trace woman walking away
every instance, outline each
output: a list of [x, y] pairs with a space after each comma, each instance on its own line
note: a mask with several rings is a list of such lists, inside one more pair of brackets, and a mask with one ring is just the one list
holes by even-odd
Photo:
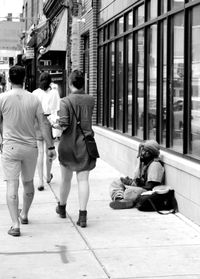
[[[42, 72], [39, 78], [39, 88], [33, 91], [33, 94], [37, 96], [40, 101], [41, 102], [44, 113], [44, 125], [46, 129], [49, 136], [53, 138], [52, 132], [52, 128], [51, 124], [49, 120], [55, 116], [56, 116], [59, 109], [60, 98], [57, 90], [51, 88], [51, 77], [49, 73], [45, 72]], [[39, 153], [38, 154], [37, 167], [39, 179], [39, 183], [38, 190], [43, 192], [44, 188], [44, 149], [46, 148], [45, 154], [46, 152], [46, 155], [48, 151], [46, 146], [45, 145], [44, 139], [39, 128], [36, 122], [36, 128], [37, 144]], [[53, 174], [51, 173], [52, 165], [52, 160], [48, 160], [47, 155], [46, 157], [46, 183], [50, 183], [53, 177]]]
[[83, 135], [77, 122], [77, 118], [86, 136], [90, 135], [94, 137], [94, 133], [92, 129], [92, 116], [94, 105], [94, 98], [84, 92], [84, 77], [82, 71], [76, 70], [71, 73], [69, 80], [69, 86], [71, 94], [61, 100], [59, 115], [60, 117], [59, 122], [59, 126], [62, 127], [63, 132], [60, 139], [58, 150], [61, 173], [60, 198], [56, 211], [61, 218], [66, 218], [66, 203], [69, 195], [73, 173], [75, 170], [77, 179], [78, 187], [79, 207], [80, 207], [77, 225], [83, 227], [87, 227], [87, 206], [89, 198], [89, 172], [96, 167], [96, 159], [91, 159], [88, 155]]

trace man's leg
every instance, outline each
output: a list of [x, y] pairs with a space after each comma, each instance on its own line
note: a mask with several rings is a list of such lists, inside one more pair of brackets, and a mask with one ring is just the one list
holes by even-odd
[[12, 221], [12, 227], [15, 228], [19, 228], [20, 225], [19, 224], [18, 212], [19, 200], [18, 196], [19, 180], [7, 180], [7, 192], [6, 194], [7, 204]]
[[24, 220], [28, 219], [28, 213], [34, 197], [34, 187], [33, 180], [27, 182], [23, 182], [24, 191], [23, 194], [23, 205], [22, 210], [20, 214], [21, 216]]

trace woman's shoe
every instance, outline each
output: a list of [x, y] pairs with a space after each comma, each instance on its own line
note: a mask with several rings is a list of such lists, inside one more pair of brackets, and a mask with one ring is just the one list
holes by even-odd
[[66, 204], [64, 205], [60, 205], [60, 202], [58, 202], [58, 206], [56, 208], [56, 213], [59, 214], [60, 218], [66, 218]]
[[85, 210], [83, 211], [79, 210], [79, 218], [77, 222], [77, 226], [78, 225], [83, 228], [84, 227], [88, 226], [87, 225], [87, 211]]

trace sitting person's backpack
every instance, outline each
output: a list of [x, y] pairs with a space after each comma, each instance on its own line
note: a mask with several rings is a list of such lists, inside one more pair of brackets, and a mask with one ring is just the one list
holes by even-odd
[[[136, 202], [136, 208], [141, 211], [156, 211], [160, 214], [165, 214], [174, 213], [178, 211], [178, 207], [174, 192], [174, 190], [167, 186], [163, 185], [162, 186], [158, 186], [154, 187], [152, 191], [147, 191], [141, 194], [138, 198]], [[164, 213], [160, 211], [169, 211]]]

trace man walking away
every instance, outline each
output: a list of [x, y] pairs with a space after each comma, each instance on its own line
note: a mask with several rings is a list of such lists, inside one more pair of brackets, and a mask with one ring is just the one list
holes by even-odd
[[[9, 211], [12, 221], [12, 225], [7, 234], [14, 236], [20, 236], [20, 228], [19, 219], [22, 224], [28, 224], [28, 213], [34, 197], [34, 190], [33, 179], [35, 171], [38, 153], [34, 125], [37, 120], [49, 150], [48, 154], [49, 158], [55, 157], [55, 149], [52, 138], [49, 137], [43, 123], [43, 112], [41, 104], [37, 97], [23, 89], [23, 85], [25, 77], [25, 69], [21, 66], [15, 65], [9, 69], [9, 79], [11, 83], [11, 90], [0, 95], [0, 114], [2, 125], [3, 148], [2, 153], [2, 164], [5, 178], [7, 185], [7, 189], [6, 198]], [[18, 208], [19, 204], [18, 190], [19, 186], [19, 175], [21, 175], [24, 190], [23, 195], [23, 205], [22, 210], [20, 213]]]

